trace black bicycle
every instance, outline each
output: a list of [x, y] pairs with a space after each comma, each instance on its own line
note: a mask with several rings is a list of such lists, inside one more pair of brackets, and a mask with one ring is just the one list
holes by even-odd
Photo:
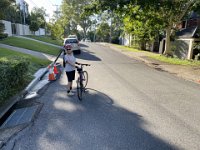
[[81, 66], [76, 66], [78, 74], [79, 74], [79, 76], [77, 80], [77, 95], [79, 100], [82, 101], [82, 96], [83, 92], [87, 91], [86, 90], [86, 88], [88, 81], [88, 75], [87, 71], [85, 71], [83, 70], [83, 66], [90, 66], [89, 64], [85, 64], [77, 63], [77, 64]]

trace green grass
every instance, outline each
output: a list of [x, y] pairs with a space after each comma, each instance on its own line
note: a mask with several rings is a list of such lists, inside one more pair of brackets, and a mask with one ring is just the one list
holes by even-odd
[[3, 57], [13, 56], [17, 56], [26, 57], [30, 62], [30, 70], [29, 70], [31, 74], [35, 73], [39, 68], [45, 67], [52, 62], [48, 61], [50, 60], [46, 60], [38, 58], [35, 57], [27, 54], [25, 54], [18, 52], [14, 51], [4, 48], [0, 48], [0, 58]]
[[111, 44], [114, 46], [123, 50], [125, 50], [135, 52], [140, 52], [145, 53], [145, 55], [153, 59], [158, 60], [162, 62], [163, 62], [176, 65], [194, 66], [200, 66], [200, 61], [190, 60], [184, 60], [176, 58], [172, 58], [168, 57], [158, 54], [153, 53], [151, 52], [140, 50], [139, 50], [125, 46], [115, 44]]
[[24, 39], [16, 37], [9, 37], [1, 41], [0, 42], [1, 43], [9, 45], [18, 47], [27, 49], [35, 51], [42, 52], [48, 54], [55, 55], [55, 56], [59, 54], [60, 49], [55, 47], [43, 44], [39, 42], [34, 41], [26, 39]]
[[49, 43], [54, 44], [60, 46], [64, 45], [63, 44], [63, 41], [61, 40], [53, 40], [51, 37], [47, 36], [41, 36], [29, 35], [25, 36], [31, 38], [32, 38], [37, 40]]
[[138, 52], [145, 52], [145, 51], [134, 49], [136, 48], [133, 48], [126, 46], [115, 44], [111, 44], [116, 47], [127, 51]]
[[172, 58], [168, 57], [158, 54], [149, 54], [148, 57], [158, 60], [162, 62], [165, 62], [171, 64], [178, 65], [193, 66], [198, 66], [200, 65], [200, 61], [190, 60], [184, 60], [176, 58]]

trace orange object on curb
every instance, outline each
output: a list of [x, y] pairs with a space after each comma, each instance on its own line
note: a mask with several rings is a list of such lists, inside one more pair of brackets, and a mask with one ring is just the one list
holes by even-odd
[[55, 64], [54, 65], [54, 74], [59, 74], [59, 73]]
[[49, 81], [55, 81], [56, 79], [54, 74], [53, 69], [51, 65], [48, 66], [49, 70]]

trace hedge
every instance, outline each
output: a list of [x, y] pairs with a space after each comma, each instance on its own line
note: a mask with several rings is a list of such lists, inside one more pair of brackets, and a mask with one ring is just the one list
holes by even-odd
[[1, 40], [8, 37], [8, 34], [4, 33], [0, 33], [0, 40]]
[[0, 103], [4, 102], [5, 100], [14, 95], [21, 89], [26, 82], [26, 79], [29, 78], [28, 72], [29, 64], [30, 64], [28, 60], [26, 58], [17, 56], [10, 56], [8, 57], [4, 57], [0, 58]]

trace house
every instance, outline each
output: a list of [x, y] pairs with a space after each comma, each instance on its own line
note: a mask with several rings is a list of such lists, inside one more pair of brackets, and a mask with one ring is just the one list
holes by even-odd
[[[182, 23], [178, 25], [179, 32], [176, 32], [176, 40], [171, 42], [172, 46], [172, 51], [174, 51], [174, 55], [182, 59], [194, 59], [195, 55], [198, 55], [196, 54], [200, 53], [200, 50], [196, 48], [195, 50], [194, 46], [195, 44], [200, 43], [200, 15], [194, 12], [192, 12], [192, 13], [188, 19], [183, 21], [182, 22]], [[165, 49], [165, 39], [163, 39], [160, 43], [159, 53], [163, 53]]]

